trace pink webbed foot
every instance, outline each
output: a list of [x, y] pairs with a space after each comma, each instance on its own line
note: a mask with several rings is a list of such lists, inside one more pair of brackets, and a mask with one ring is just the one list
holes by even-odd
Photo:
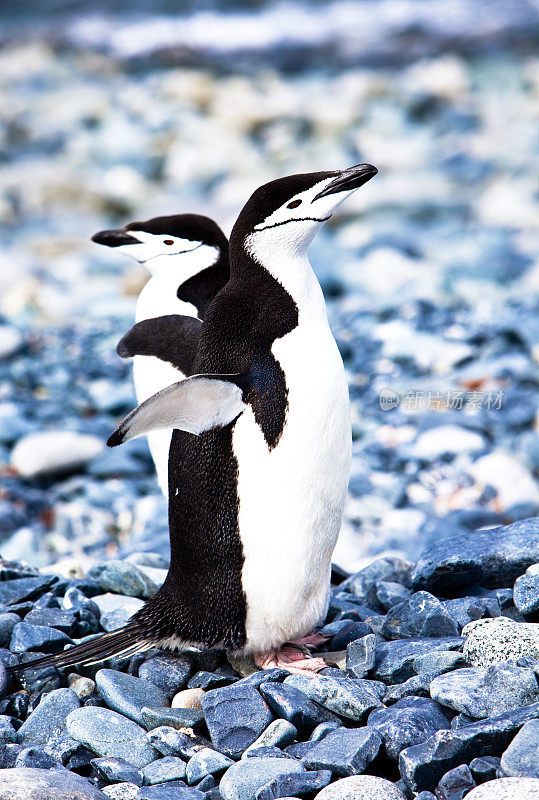
[[285, 643], [279, 650], [275, 649], [266, 653], [260, 654], [254, 658], [255, 664], [262, 669], [280, 668], [285, 669], [291, 673], [312, 675], [325, 668], [328, 667], [328, 663], [319, 657], [313, 657], [308, 655], [299, 647], [294, 643]]
[[290, 640], [290, 644], [311, 648], [315, 648], [326, 643], [328, 641], [328, 637], [323, 636], [315, 631], [313, 631], [300, 639]]

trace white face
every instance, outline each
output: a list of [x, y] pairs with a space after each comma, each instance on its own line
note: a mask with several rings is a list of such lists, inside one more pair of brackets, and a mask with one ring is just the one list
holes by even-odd
[[[206, 245], [202, 242], [182, 238], [166, 234], [154, 234], [143, 231], [130, 230], [125, 233], [139, 241], [139, 244], [131, 243], [118, 246], [115, 250], [126, 254], [143, 264], [152, 275], [162, 268], [169, 269], [174, 265], [183, 266], [185, 256], [185, 261], [190, 260], [196, 255], [197, 261], [210, 264], [214, 262], [219, 254], [217, 248]], [[174, 263], [169, 260], [170, 256], [176, 256]]]
[[249, 237], [249, 246], [252, 252], [260, 254], [268, 248], [277, 246], [280, 251], [284, 250], [297, 254], [306, 251], [319, 229], [331, 216], [333, 212], [355, 189], [330, 194], [317, 198], [318, 194], [334, 181], [334, 175], [319, 182], [309, 189], [294, 195], [262, 222], [256, 225]]

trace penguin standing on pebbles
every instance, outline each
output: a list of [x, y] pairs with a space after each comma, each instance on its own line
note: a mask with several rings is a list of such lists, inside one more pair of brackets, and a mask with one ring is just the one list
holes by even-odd
[[307, 257], [308, 245], [338, 205], [378, 172], [365, 163], [343, 171], [295, 175], [274, 181], [256, 190], [239, 215], [230, 238], [231, 278], [207, 311], [194, 364], [194, 375], [159, 392], [130, 413], [108, 440], [111, 447], [156, 429], [174, 427], [169, 458], [169, 509], [171, 564], [166, 580], [153, 598], [121, 629], [40, 661], [58, 666], [93, 662], [121, 653], [125, 655], [153, 647], [177, 649], [187, 645], [220, 646], [236, 654], [253, 654], [256, 664], [265, 668], [280, 666], [295, 672], [317, 670], [327, 665], [321, 658], [308, 658], [297, 645], [325, 616], [329, 601], [331, 557], [339, 531], [349, 476], [351, 449], [351, 431], [348, 391], [342, 360], [329, 327], [322, 292]]
[[[133, 357], [133, 376], [137, 400], [139, 404], [155, 393], [189, 374], [190, 359], [198, 344], [202, 320], [211, 301], [229, 279], [228, 240], [216, 223], [208, 217], [192, 214], [182, 214], [155, 218], [142, 222], [132, 222], [121, 229], [100, 231], [91, 238], [94, 242], [113, 248], [132, 257], [145, 266], [151, 276], [140, 293], [136, 307], [136, 323], [118, 344], [117, 353], [124, 358]], [[168, 457], [172, 430], [159, 430], [148, 433], [148, 443], [156, 468], [159, 485], [166, 497], [168, 490]], [[186, 343], [183, 348], [178, 346], [179, 341]]]

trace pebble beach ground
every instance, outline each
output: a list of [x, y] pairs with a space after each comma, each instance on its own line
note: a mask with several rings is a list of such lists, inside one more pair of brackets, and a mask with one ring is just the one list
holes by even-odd
[[[159, 214], [197, 210], [215, 217], [227, 232], [252, 189], [277, 175], [371, 162], [380, 174], [349, 201], [313, 244], [312, 259], [326, 294], [330, 319], [348, 371], [353, 413], [354, 455], [349, 497], [335, 561], [352, 579], [337, 571], [326, 625], [333, 668], [311, 682], [281, 673], [247, 675], [249, 664], [228, 661], [220, 652], [143, 656], [77, 672], [29, 672], [23, 682], [0, 686], [0, 797], [266, 800], [286, 796], [325, 800], [402, 799], [474, 800], [538, 796], [539, 532], [537, 405], [539, 241], [536, 175], [539, 61], [534, 53], [538, 24], [528, 4], [515, 2], [509, 19], [499, 3], [485, 3], [485, 14], [456, 3], [444, 26], [434, 24], [444, 4], [401, 3], [402, 19], [390, 2], [369, 2], [376, 26], [354, 2], [293, 7], [295, 36], [282, 36], [278, 6], [245, 12], [187, 12], [181, 27], [188, 46], [165, 15], [96, 14], [45, 22], [35, 9], [22, 20], [8, 19], [0, 55], [0, 415], [0, 648], [2, 662], [63, 649], [71, 641], [120, 626], [161, 583], [169, 560], [166, 512], [144, 440], [107, 452], [103, 442], [134, 403], [129, 364], [115, 356], [116, 343], [132, 323], [136, 296], [145, 279], [142, 269], [88, 241], [96, 230]], [[216, 19], [221, 21], [219, 48], [207, 42]], [[232, 34], [241, 28], [251, 43], [239, 45]]]

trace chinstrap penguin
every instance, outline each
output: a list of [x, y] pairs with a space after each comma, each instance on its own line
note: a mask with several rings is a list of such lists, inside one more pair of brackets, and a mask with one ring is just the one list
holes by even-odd
[[306, 254], [311, 240], [343, 200], [377, 173], [371, 165], [360, 165], [343, 171], [296, 175], [274, 181], [256, 190], [238, 217], [230, 239], [231, 278], [207, 311], [193, 368], [196, 374], [159, 392], [130, 413], [108, 440], [111, 447], [160, 427], [174, 427], [170, 451], [169, 490], [171, 568], [159, 592], [121, 629], [37, 662], [65, 666], [98, 661], [119, 653], [128, 654], [154, 647], [177, 649], [187, 645], [223, 647], [235, 653], [252, 654], [260, 667], [285, 666], [290, 672], [325, 667], [322, 659], [290, 658], [282, 646], [307, 635], [325, 616], [329, 600], [331, 557], [339, 531], [350, 471], [351, 433], [348, 389], [341, 357], [329, 327], [322, 293]]
[[[203, 318], [209, 304], [229, 278], [228, 241], [218, 225], [208, 217], [192, 214], [179, 214], [130, 223], [121, 229], [100, 231], [91, 238], [94, 242], [116, 249], [142, 263], [151, 275], [140, 294], [136, 306], [135, 324], [118, 343], [117, 354], [124, 358], [133, 357], [133, 376], [137, 400], [140, 403], [163, 388], [183, 378], [189, 371], [190, 359], [196, 348]], [[166, 497], [168, 489], [168, 455], [172, 430], [159, 430], [148, 433], [148, 443], [156, 468], [159, 485]]]

